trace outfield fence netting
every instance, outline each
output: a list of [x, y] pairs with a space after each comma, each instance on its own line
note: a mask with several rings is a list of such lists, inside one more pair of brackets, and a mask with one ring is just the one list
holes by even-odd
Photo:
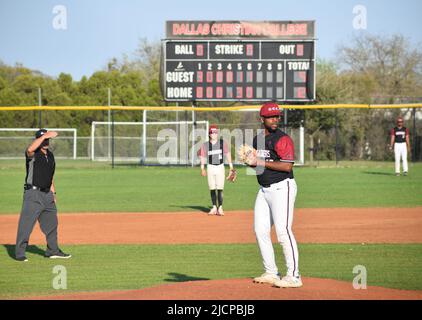
[[[259, 106], [234, 108], [142, 107], [45, 107], [37, 110], [37, 107], [0, 107], [0, 159], [23, 159], [25, 148], [31, 143], [35, 130], [39, 128], [58, 129], [59, 137], [51, 140], [51, 147], [58, 158], [89, 159], [95, 161], [112, 161], [123, 163], [153, 165], [198, 165], [200, 161], [197, 153], [201, 144], [207, 140], [209, 125], [216, 124], [219, 128], [221, 137], [230, 144], [234, 162], [238, 164], [237, 149], [242, 143], [250, 144], [254, 135], [262, 128], [259, 115]], [[319, 161], [328, 160], [364, 160], [391, 161], [395, 155], [389, 149], [390, 131], [399, 115], [404, 117], [405, 125], [410, 131], [411, 150], [409, 158], [415, 161], [422, 161], [422, 111], [419, 106], [405, 105], [364, 108], [360, 107], [353, 108], [346, 105], [325, 106], [290, 106], [284, 109], [284, 116], [280, 122], [280, 128], [291, 136], [295, 145], [295, 163], [300, 164], [314, 164]]]

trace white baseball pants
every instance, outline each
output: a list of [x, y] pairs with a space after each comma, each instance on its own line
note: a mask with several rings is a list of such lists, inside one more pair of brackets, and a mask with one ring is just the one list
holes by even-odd
[[297, 192], [297, 186], [294, 179], [286, 179], [267, 188], [260, 187], [256, 199], [254, 213], [254, 229], [259, 248], [262, 256], [265, 272], [272, 274], [278, 274], [278, 269], [275, 261], [274, 250], [271, 239], [271, 228], [274, 224], [278, 241], [282, 247], [285, 259], [287, 270], [287, 275], [294, 276], [299, 276], [299, 270], [298, 266], [299, 258], [297, 244], [292, 229], [294, 205]]
[[219, 165], [214, 165], [208, 164], [207, 167], [207, 171], [208, 185], [210, 190], [223, 190], [224, 188], [225, 176], [225, 172], [224, 163]]
[[396, 143], [394, 144], [395, 162], [395, 172], [399, 174], [400, 172], [400, 158], [402, 158], [403, 162], [403, 172], [408, 172], [407, 150], [407, 146], [406, 143]]

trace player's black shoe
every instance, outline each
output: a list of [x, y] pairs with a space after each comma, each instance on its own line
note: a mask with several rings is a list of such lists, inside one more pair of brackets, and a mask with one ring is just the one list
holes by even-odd
[[22, 262], [27, 262], [28, 261], [27, 257], [23, 256], [24, 257], [17, 257], [16, 260]]
[[64, 253], [60, 249], [59, 252], [55, 254], [51, 255], [45, 255], [46, 258], [55, 259], [67, 259], [72, 257], [70, 256], [72, 255]]
[[403, 175], [406, 176], [409, 174], [406, 172], [404, 172]]

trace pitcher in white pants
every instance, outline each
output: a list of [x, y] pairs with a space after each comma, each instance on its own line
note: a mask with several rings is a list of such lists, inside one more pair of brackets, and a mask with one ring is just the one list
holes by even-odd
[[291, 277], [300, 277], [299, 273], [298, 262], [299, 258], [296, 240], [293, 234], [292, 229], [294, 205], [297, 192], [297, 186], [294, 179], [287, 179], [277, 183], [273, 184], [267, 188], [261, 187], [258, 192], [255, 204], [254, 215], [254, 227], [258, 244], [262, 255], [264, 268], [266, 273], [277, 275], [278, 269], [275, 262], [274, 251], [270, 235], [272, 225], [274, 225], [278, 241], [282, 247], [287, 269], [287, 275]]
[[[284, 132], [278, 129], [281, 113], [277, 104], [271, 102], [263, 104], [260, 111], [261, 121], [264, 127], [264, 133], [258, 135], [254, 138], [253, 146], [256, 151], [256, 155], [249, 165], [255, 169], [260, 187], [256, 198], [254, 212], [254, 230], [263, 261], [264, 273], [260, 276], [254, 278], [255, 283], [268, 283], [277, 287], [290, 288], [297, 288], [302, 286], [302, 281], [299, 272], [299, 256], [297, 244], [292, 231], [293, 214], [297, 188], [293, 173], [294, 155], [294, 145], [292, 139]], [[287, 271], [285, 276], [281, 278], [275, 261], [275, 254], [271, 238], [271, 228], [273, 224], [284, 255]]]
[[390, 134], [391, 138], [390, 143], [390, 150], [394, 149], [395, 161], [395, 172], [397, 176], [400, 176], [400, 167], [401, 159], [403, 162], [403, 175], [408, 175], [408, 167], [407, 154], [410, 147], [409, 130], [403, 126], [403, 118], [399, 117], [397, 120], [397, 126], [392, 129]]

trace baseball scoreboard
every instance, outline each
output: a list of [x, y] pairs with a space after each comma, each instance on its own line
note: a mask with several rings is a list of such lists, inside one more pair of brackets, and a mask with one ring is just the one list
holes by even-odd
[[161, 87], [166, 101], [311, 101], [315, 99], [315, 54], [314, 21], [264, 22], [229, 21], [167, 21], [167, 38], [162, 43]]

